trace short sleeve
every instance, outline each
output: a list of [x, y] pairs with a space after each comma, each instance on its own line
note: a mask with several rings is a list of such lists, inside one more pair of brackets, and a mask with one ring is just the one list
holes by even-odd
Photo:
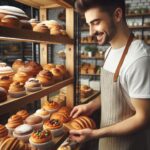
[[126, 79], [127, 89], [129, 93], [129, 96], [132, 98], [150, 98], [150, 58], [149, 56], [145, 56], [143, 57], [142, 57], [136, 60], [128, 69], [125, 76], [127, 77], [125, 77]]

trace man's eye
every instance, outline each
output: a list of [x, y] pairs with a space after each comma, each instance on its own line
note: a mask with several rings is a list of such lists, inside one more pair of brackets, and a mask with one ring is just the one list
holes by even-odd
[[97, 25], [101, 22], [99, 21], [95, 21], [94, 20], [93, 25]]

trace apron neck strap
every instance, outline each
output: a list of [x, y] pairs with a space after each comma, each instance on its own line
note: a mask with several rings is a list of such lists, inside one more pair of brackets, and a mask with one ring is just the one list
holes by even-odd
[[124, 61], [125, 57], [128, 52], [130, 46], [134, 38], [134, 36], [132, 32], [129, 37], [125, 48], [119, 63], [115, 72], [113, 81], [116, 82], [118, 78], [120, 70], [121, 67]]

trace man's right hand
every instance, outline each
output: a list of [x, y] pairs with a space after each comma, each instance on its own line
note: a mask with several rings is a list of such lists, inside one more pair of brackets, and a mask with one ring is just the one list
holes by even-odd
[[93, 111], [90, 109], [88, 104], [83, 104], [81, 105], [75, 106], [71, 112], [70, 115], [70, 117], [75, 118], [81, 115], [91, 115]]

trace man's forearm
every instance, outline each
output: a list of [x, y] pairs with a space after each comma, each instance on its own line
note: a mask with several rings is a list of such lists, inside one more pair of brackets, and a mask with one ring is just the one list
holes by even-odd
[[94, 111], [100, 108], [101, 104], [100, 96], [97, 97], [93, 100], [88, 103], [87, 103], [89, 110], [90, 108], [93, 112]]
[[138, 115], [135, 115], [125, 120], [110, 126], [106, 127], [96, 130], [93, 131], [94, 137], [97, 138], [108, 137], [119, 136], [123, 136], [127, 135], [132, 134], [146, 127], [147, 123], [148, 124], [146, 120], [143, 118], [141, 117], [140, 119]]

